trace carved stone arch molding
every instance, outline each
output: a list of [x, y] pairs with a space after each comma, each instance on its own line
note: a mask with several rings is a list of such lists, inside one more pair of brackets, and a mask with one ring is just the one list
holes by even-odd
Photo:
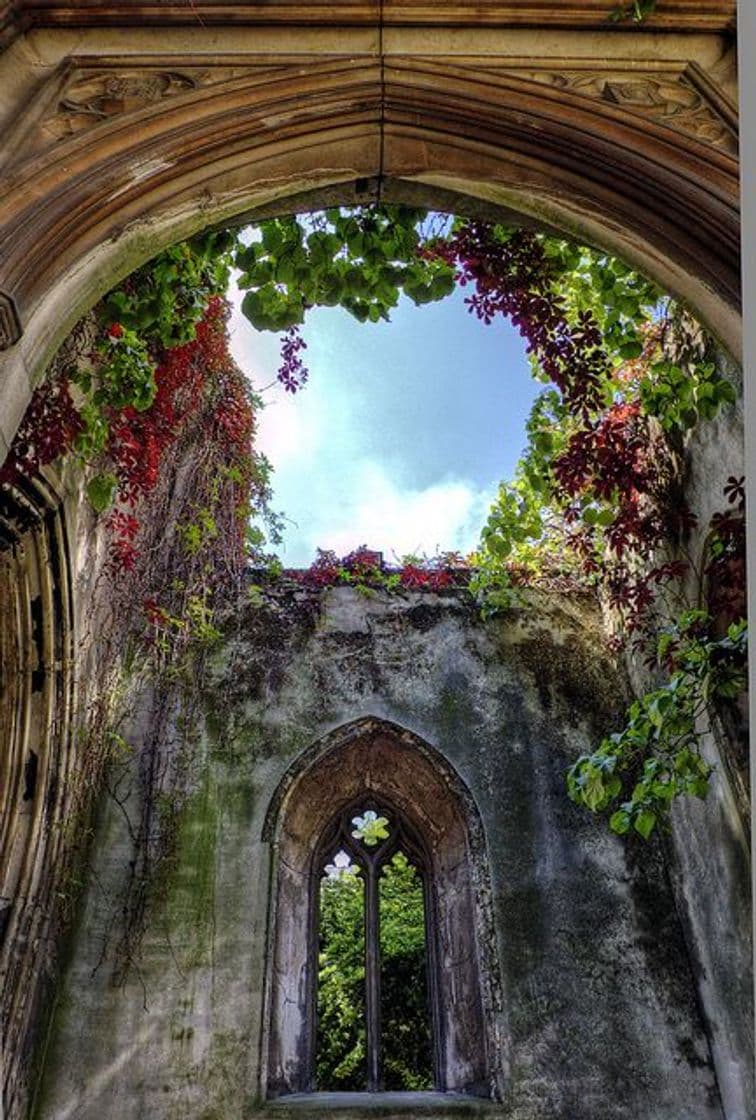
[[[399, 22], [383, 40], [344, 23], [316, 40], [287, 6], [285, 38], [233, 32], [211, 56], [203, 32], [160, 32], [160, 51], [126, 50], [128, 35], [87, 47], [88, 38], [28, 79], [28, 96], [5, 130], [0, 170], [0, 348], [0, 459], [15, 431], [31, 391], [72, 324], [113, 284], [166, 245], [204, 227], [241, 219], [264, 208], [284, 214], [295, 196], [307, 195], [312, 203], [385, 197], [441, 206], [453, 191], [468, 212], [484, 204], [510, 218], [518, 214], [619, 254], [688, 302], [736, 358], [740, 352], [738, 164], [734, 149], [735, 109], [718, 85], [669, 35], [671, 58], [665, 61], [658, 42], [602, 62], [600, 44], [554, 63], [534, 34], [513, 56], [505, 9], [484, 27], [474, 4], [465, 19], [422, 9], [423, 36]], [[644, 44], [643, 33], [606, 42]], [[21, 66], [23, 37], [10, 48]], [[705, 44], [710, 68], [718, 37]], [[442, 47], [426, 53], [436, 35]]]
[[290, 768], [271, 803], [262, 837], [273, 843], [275, 852], [274, 891], [269, 942], [269, 966], [266, 998], [267, 1040], [262, 1089], [270, 1097], [309, 1090], [311, 974], [311, 901], [313, 861], [324, 831], [339, 811], [361, 797], [374, 797], [396, 808], [426, 842], [436, 906], [439, 1037], [441, 1048], [438, 1088], [499, 1099], [503, 1089], [502, 1066], [504, 1056], [499, 1027], [501, 1006], [500, 975], [496, 958], [485, 840], [480, 816], [468, 789], [448, 761], [417, 735], [391, 722], [367, 716], [341, 727], [316, 743]]
[[59, 873], [64, 864], [72, 826], [83, 805], [78, 784], [89, 777], [74, 735], [74, 606], [68, 536], [62, 495], [55, 480], [38, 476], [17, 486], [0, 486], [0, 664], [3, 674], [0, 714], [0, 922], [0, 1051], [6, 1058], [1, 1089], [0, 1113], [5, 1105], [10, 1116], [20, 1115], [31, 1072], [26, 1059], [34, 1026], [38, 1023], [58, 965], [56, 938], [68, 888]]

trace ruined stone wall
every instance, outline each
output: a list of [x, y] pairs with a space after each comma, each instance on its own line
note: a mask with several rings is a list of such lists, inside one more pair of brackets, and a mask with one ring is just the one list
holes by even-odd
[[[629, 687], [607, 657], [598, 618], [590, 604], [534, 595], [531, 609], [483, 624], [462, 595], [362, 596], [345, 588], [320, 594], [285, 587], [273, 597], [250, 591], [226, 622], [224, 638], [196, 686], [198, 728], [165, 728], [149, 690], [135, 697], [126, 736], [134, 754], [102, 802], [84, 910], [70, 947], [71, 964], [56, 994], [57, 926], [49, 924], [44, 899], [72, 895], [60, 843], [80, 826], [68, 810], [88, 765], [82, 704], [72, 724], [65, 704], [48, 702], [64, 664], [31, 616], [39, 579], [28, 559], [38, 549], [46, 609], [43, 630], [52, 634], [62, 595], [70, 596], [68, 685], [93, 687], [99, 596], [108, 599], [108, 582], [101, 579], [104, 541], [73, 484], [54, 525], [70, 567], [64, 587], [32, 532], [8, 570], [7, 594], [26, 603], [5, 634], [7, 667], [16, 641], [32, 655], [7, 686], [32, 688], [32, 704], [48, 703], [53, 746], [44, 754], [8, 724], [5, 738], [37, 752], [41, 767], [32, 799], [25, 800], [27, 754], [14, 759], [10, 802], [21, 807], [16, 829], [29, 828], [29, 891], [14, 888], [13, 905], [25, 907], [27, 929], [8, 927], [4, 973], [10, 1009], [6, 1068], [15, 1120], [27, 1078], [38, 1088], [32, 1049], [55, 993], [56, 1019], [48, 1043], [37, 1046], [37, 1064], [47, 1060], [36, 1116], [244, 1116], [264, 1094], [270, 940], [276, 854], [263, 835], [263, 823], [287, 770], [336, 728], [369, 717], [388, 720], [429, 742], [460, 775], [482, 813], [495, 908], [497, 1003], [492, 1031], [498, 1038], [504, 1114], [519, 1120], [546, 1117], [713, 1116], [749, 1120], [753, 1112], [749, 856], [744, 805], [724, 735], [709, 736], [704, 750], [716, 767], [708, 800], [675, 806], [672, 833], [653, 845], [617, 839], [566, 800], [562, 775], [568, 762], [621, 722]], [[130, 829], [139, 826], [145, 766], [157, 739], [163, 765], [178, 775], [173, 804], [160, 794], [154, 808], [155, 829], [175, 829], [173, 855], [160, 870], [141, 946], [124, 915], [124, 885], [136, 875]], [[688, 546], [700, 554], [710, 514], [720, 508], [726, 476], [742, 474], [742, 408], [736, 404], [699, 430], [689, 450], [686, 492], [701, 521]], [[631, 684], [638, 691], [650, 684], [635, 664]], [[24, 710], [5, 695], [6, 719]], [[124, 988], [112, 983], [131, 965]]]
[[[714, 769], [707, 800], [683, 799], [674, 806], [667, 853], [670, 872], [709, 1033], [725, 1115], [746, 1118], [756, 1113], [754, 1078], [753, 951], [751, 876], [750, 800], [748, 744], [748, 702], [744, 694], [738, 709], [712, 711], [708, 722], [713, 732], [702, 737], [702, 751]], [[721, 412], [714, 420], [698, 426], [688, 445], [686, 455], [685, 498], [698, 517], [698, 525], [686, 544], [694, 567], [704, 566], [711, 517], [725, 507], [722, 490], [729, 476], [744, 476], [742, 377], [739, 369], [720, 354], [718, 359], [725, 374], [738, 389], [738, 401]], [[690, 604], [706, 606], [705, 586], [697, 586], [697, 577], [693, 572], [687, 581]], [[634, 686], [646, 688], [636, 667]]]
[[103, 579], [103, 534], [81, 497], [81, 482], [74, 469], [61, 474], [51, 470], [17, 485], [0, 487], [0, 1053], [0, 1115], [11, 1120], [26, 1114], [26, 1100], [35, 1076], [35, 1056], [58, 975], [62, 932], [75, 910], [80, 885], [79, 866], [91, 838], [91, 815], [107, 748], [103, 732], [111, 714], [113, 670], [112, 634], [106, 632], [108, 585]]
[[[1, 456], [7, 449], [31, 392], [68, 327], [115, 281], [176, 238], [265, 206], [281, 213], [296, 199], [362, 201], [378, 196], [454, 208], [491, 206], [486, 215], [540, 222], [613, 250], [689, 300], [734, 354], [739, 348], [736, 120], [732, 0], [668, 0], [644, 27], [607, 25], [607, 5], [582, 3], [350, 4], [55, 5], [25, 2], [0, 7], [4, 182], [0, 235]], [[609, 1116], [610, 1064], [621, 1065], [613, 1105], [667, 1118], [708, 1080], [707, 1066], [689, 1081], [656, 996], [640, 1042], [641, 1011], [675, 971], [661, 966], [650, 989], [640, 956], [657, 938], [654, 922], [639, 926], [634, 915], [641, 882], [668, 901], [656, 849], [624, 848], [564, 802], [561, 775], [567, 756], [589, 746], [610, 721], [607, 707], [589, 690], [578, 690], [597, 727], [568, 705], [575, 675], [559, 678], [574, 639], [562, 636], [555, 656], [536, 659], [512, 618], [479, 632], [462, 659], [485, 694], [497, 693], [498, 715], [463, 717], [470, 688], [450, 692], [462, 706], [455, 735], [442, 735], [442, 718], [409, 696], [418, 645], [400, 646], [413, 623], [397, 621], [395, 647], [384, 633], [373, 664], [369, 641], [283, 619], [293, 645], [261, 695], [223, 705], [231, 684], [218, 669], [219, 713], [187, 763], [190, 795], [161, 912], [154, 911], [140, 968], [122, 993], [109, 989], [110, 960], [89, 977], [117, 925], [138, 780], [121, 805], [104, 804], [92, 886], [61, 1005], [45, 1109], [54, 1115], [236, 1115], [258, 1094], [269, 858], [259, 824], [284, 767], [319, 734], [366, 711], [383, 712], [425, 735], [464, 775], [486, 818], [498, 904], [512, 1115], [575, 1115]], [[721, 763], [708, 803], [676, 809], [670, 864], [728, 1120], [753, 1114], [749, 1086], [752, 1039], [747, 836], [716, 740], [710, 756]], [[70, 826], [71, 763], [87, 761], [64, 704], [50, 702], [58, 682], [71, 685], [27, 609], [38, 593], [32, 577], [18, 633], [2, 632], [11, 708], [7, 730], [11, 840], [23, 849], [24, 879], [51, 900], [62, 890], [57, 840]], [[14, 947], [1, 962], [13, 1009], [4, 1069], [11, 1082], [26, 1063], [40, 988], [54, 980], [55, 942], [35, 891], [14, 890]], [[97, 548], [77, 532], [73, 500], [68, 515], [76, 641], [89, 630]], [[244, 613], [248, 665], [271, 664], [270, 642]], [[157, 727], [147, 695], [131, 729], [137, 756]], [[424, 652], [416, 674], [436, 696], [443, 670]], [[29, 746], [40, 761], [34, 796], [24, 801]], [[635, 1024], [629, 1062], [617, 1057], [623, 1020]], [[608, 893], [603, 909], [584, 892], [592, 869]], [[618, 897], [620, 942], [599, 924]], [[26, 707], [12, 690], [30, 687], [42, 667], [47, 679]], [[9, 604], [26, 569], [23, 556], [6, 584]], [[340, 664], [343, 682], [322, 696], [313, 680], [334, 678]], [[594, 684], [606, 682], [601, 650], [592, 654]], [[88, 680], [90, 662], [77, 653], [75, 681]], [[44, 625], [55, 631], [55, 580]], [[635, 945], [629, 973], [618, 946]], [[650, 879], [634, 860], [652, 860]], [[431, 650], [442, 623], [429, 626]], [[707, 451], [698, 475], [706, 488]]]
[[[291, 767], [335, 728], [368, 718], [405, 728], [436, 749], [470, 792], [480, 814], [495, 930], [490, 983], [500, 995], [488, 1012], [500, 1044], [503, 1102], [486, 1106], [513, 1120], [636, 1120], [719, 1120], [723, 1114], [686, 948], [658, 843], [619, 839], [566, 800], [564, 767], [615, 723], [626, 701], [626, 685], [608, 658], [594, 608], [573, 598], [534, 597], [530, 608], [484, 624], [461, 593], [362, 596], [352, 588], [314, 592], [289, 587], [259, 603], [255, 593], [231, 618], [196, 692], [202, 696], [204, 727], [187, 760], [188, 798], [180, 815], [174, 859], [166, 864], [135, 964], [122, 986], [114, 986], [107, 948], [132, 853], [127, 822], [130, 800], [103, 802], [90, 885], [61, 989], [36, 1116], [54, 1118], [241, 1118], [257, 1107], [286, 1116], [286, 1099], [263, 1106], [270, 926], [276, 845], [263, 839], [265, 821]], [[131, 729], [136, 764], [150, 718], [149, 697]]]

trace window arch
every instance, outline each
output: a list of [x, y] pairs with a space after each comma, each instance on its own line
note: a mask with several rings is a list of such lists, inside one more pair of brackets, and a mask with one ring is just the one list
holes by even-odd
[[[430, 1059], [427, 1087], [498, 1098], [501, 1088], [501, 1047], [495, 1042], [501, 1005], [493, 945], [484, 842], [480, 820], [472, 798], [449, 763], [419, 737], [387, 721], [368, 718], [337, 730], [311, 748], [285, 776], [269, 812], [263, 838], [274, 842], [275, 862], [269, 973], [266, 994], [267, 1043], [263, 1090], [270, 1096], [340, 1087], [322, 1084], [317, 1024], [319, 928], [322, 877], [348, 864], [358, 867], [364, 891], [380, 892], [379, 874], [396, 852], [401, 852], [422, 885]], [[371, 965], [366, 952], [366, 980], [374, 986], [365, 1006], [365, 1090], [401, 1087], [382, 1076], [380, 1018], [380, 946]], [[354, 835], [354, 820], [372, 814], [389, 819], [388, 836], [378, 836], [374, 854]], [[379, 897], [364, 902], [366, 940], [379, 934]], [[372, 1014], [371, 1041], [367, 1042], [368, 1014]]]

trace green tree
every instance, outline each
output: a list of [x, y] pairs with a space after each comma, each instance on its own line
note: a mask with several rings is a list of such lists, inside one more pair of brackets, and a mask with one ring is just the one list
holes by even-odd
[[[433, 1086], [432, 1040], [428, 994], [424, 893], [420, 874], [403, 853], [398, 851], [382, 868], [379, 880], [381, 979], [381, 1057], [386, 1090], [425, 1090]], [[365, 939], [364, 894], [361, 875], [350, 870], [322, 878], [320, 892], [316, 1059], [316, 1086], [322, 1090], [362, 1091], [366, 1085]]]
[[364, 1091], [366, 1082], [365, 959], [364, 884], [358, 873], [343, 872], [321, 880], [320, 891], [319, 940], [315, 1077], [316, 1087], [321, 1090]]
[[382, 870], [379, 882], [381, 969], [381, 1032], [383, 1077], [385, 1090], [421, 1091], [433, 1088], [432, 1036], [428, 992], [426, 928], [423, 883], [419, 873], [402, 852], [397, 852]]

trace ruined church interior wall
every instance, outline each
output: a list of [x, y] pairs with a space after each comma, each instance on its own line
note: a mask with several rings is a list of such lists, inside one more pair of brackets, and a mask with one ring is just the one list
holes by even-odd
[[[15, 1089], [45, 1068], [39, 1116], [240, 1117], [264, 1091], [265, 1008], [275, 852], [262, 837], [263, 821], [286, 769], [336, 727], [367, 717], [388, 720], [431, 743], [460, 775], [480, 808], [493, 893], [500, 1000], [494, 1016], [509, 1117], [698, 1117], [746, 1120], [753, 1111], [748, 842], [738, 787], [717, 740], [708, 745], [718, 769], [708, 802], [678, 807], [669, 842], [623, 844], [567, 802], [563, 768], [620, 719], [627, 685], [609, 672], [598, 622], [578, 603], [538, 601], [536, 613], [483, 625], [457, 600], [364, 601], [337, 590], [318, 603], [242, 604], [199, 688], [202, 715], [185, 768], [186, 803], [176, 817], [175, 854], [146, 917], [140, 951], [123, 940], [122, 889], [130, 874], [128, 821], [138, 816], [139, 773], [103, 800], [83, 874], [87, 887], [57, 988], [60, 942], [46, 915], [50, 898], [74, 899], [71, 868], [55, 862], [73, 827], [76, 785], [86, 777], [84, 708], [97, 671], [94, 600], [102, 552], [74, 493], [58, 525], [53, 501], [8, 558], [2, 600], [19, 626], [1, 636], [12, 679], [5, 692], [13, 866], [3, 977], [14, 1012], [5, 1072]], [[0, 6], [0, 111], [6, 124], [0, 215], [0, 451], [6, 452], [31, 393], [70, 325], [104, 290], [161, 245], [262, 204], [279, 213], [290, 195], [355, 200], [358, 188], [431, 204], [449, 192], [610, 247], [692, 301], [733, 354], [739, 343], [736, 100], [732, 3], [664, 4], [655, 28], [607, 29], [604, 20], [571, 3], [496, 5], [498, 26], [485, 3], [460, 17], [403, 0], [385, 5], [395, 23], [380, 37], [374, 4], [354, 4], [354, 26], [340, 26], [334, 6], [317, 6], [313, 26], [297, 25], [297, 4], [276, 28], [263, 24], [271, 5], [246, 5], [262, 22], [224, 26], [218, 5], [204, 5], [208, 25], [184, 25], [185, 9], [164, 5], [170, 26], [139, 28], [129, 4], [119, 6], [120, 27], [98, 27], [102, 8], [22, 3]], [[741, 474], [732, 432], [720, 429], [693, 458], [694, 480], [710, 509], [719, 508], [722, 474]], [[155, 696], [135, 690], [127, 737], [136, 770], [156, 735]], [[131, 967], [124, 986], [113, 985], [114, 947]], [[46, 1008], [56, 1006], [49, 1038], [41, 1038]], [[351, 63], [332, 66], [334, 41]], [[232, 160], [223, 136], [239, 141]], [[280, 117], [284, 88], [291, 115]]]
[[[479, 809], [486, 845], [475, 855], [489, 874], [495, 931], [492, 1022], [503, 1076], [502, 1116], [525, 1120], [533, 1116], [616, 1118], [644, 1115], [664, 1120], [721, 1117], [719, 1094], [686, 946], [658, 843], [625, 842], [579, 812], [564, 796], [564, 767], [618, 718], [627, 687], [608, 662], [594, 607], [576, 600], [539, 597], [528, 612], [483, 624], [460, 594], [364, 597], [348, 587], [319, 593], [290, 587], [259, 605], [239, 606], [202, 680], [203, 720], [186, 776], [190, 792], [181, 814], [176, 850], [148, 918], [140, 949], [122, 986], [113, 986], [111, 949], [120, 931], [119, 899], [131, 856], [126, 816], [134, 807], [104, 799], [86, 901], [73, 941], [48, 1048], [39, 1117], [101, 1117], [245, 1116], [265, 1093], [266, 1000], [275, 843], [262, 839], [266, 815], [287, 770], [335, 729], [366, 718], [405, 729], [433, 746], [459, 775]], [[127, 736], [137, 750], [151, 716], [148, 697]]]

